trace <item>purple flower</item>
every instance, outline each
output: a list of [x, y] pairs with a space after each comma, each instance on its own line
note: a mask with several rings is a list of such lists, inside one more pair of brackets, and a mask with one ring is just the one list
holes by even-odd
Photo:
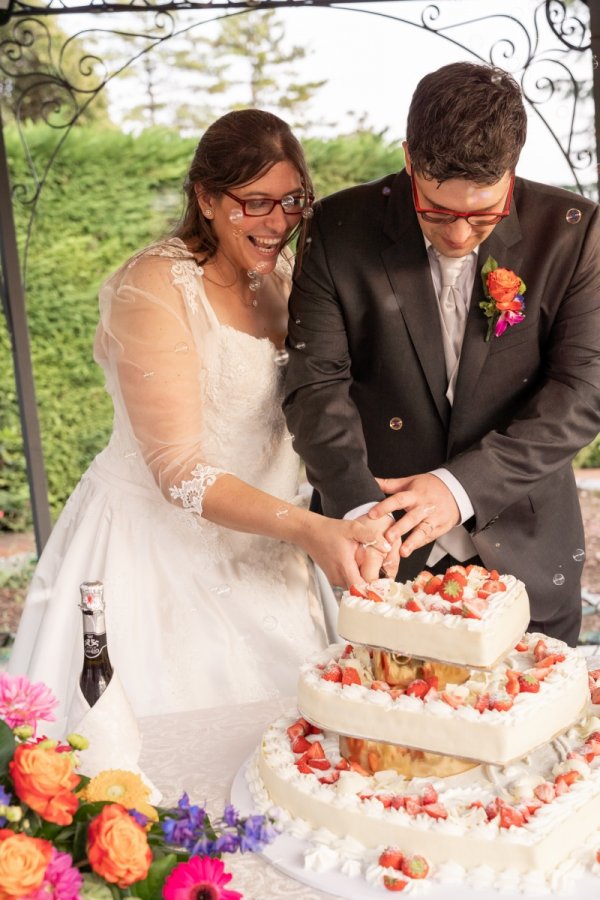
[[223, 815], [223, 819], [226, 825], [232, 827], [236, 827], [238, 823], [239, 819], [239, 815], [233, 805], [230, 804], [225, 807]]
[[128, 814], [144, 829], [148, 823], [149, 817], [142, 813], [133, 808], [132, 808], [127, 810]]
[[225, 832], [219, 836], [215, 842], [215, 852], [219, 854], [222, 853], [232, 853], [236, 852], [240, 849], [241, 841], [240, 834], [229, 832]]
[[525, 319], [525, 315], [524, 311], [525, 307], [524, 298], [518, 294], [515, 300], [521, 300], [521, 310], [506, 310], [501, 313], [496, 323], [495, 330], [495, 336], [498, 337], [502, 335], [508, 326], [517, 325]]
[[243, 834], [241, 836], [240, 848], [241, 852], [260, 852], [266, 844], [270, 843], [275, 838], [277, 831], [271, 823], [267, 821], [264, 816], [256, 815], [248, 817], [244, 824]]
[[[0, 784], [0, 806], [9, 806], [11, 803], [12, 797]], [[4, 826], [7, 820], [4, 816], [0, 816], [0, 827]]]
[[177, 808], [171, 811], [172, 815], [166, 817], [162, 824], [163, 833], [167, 841], [174, 845], [182, 847], [189, 851], [193, 849], [201, 839], [205, 838], [205, 828], [207, 816], [204, 808], [190, 804], [188, 794], [184, 793], [179, 801]]

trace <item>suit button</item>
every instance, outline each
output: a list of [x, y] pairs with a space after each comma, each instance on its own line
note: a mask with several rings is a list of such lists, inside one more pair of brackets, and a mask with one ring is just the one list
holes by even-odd
[[403, 426], [403, 420], [397, 417], [393, 417], [389, 423], [389, 427], [393, 430], [400, 430]]

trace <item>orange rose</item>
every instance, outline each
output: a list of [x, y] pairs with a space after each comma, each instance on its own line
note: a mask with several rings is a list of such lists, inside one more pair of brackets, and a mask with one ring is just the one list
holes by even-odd
[[72, 815], [78, 807], [78, 801], [72, 790], [79, 784], [80, 778], [73, 771], [73, 760], [70, 754], [57, 752], [55, 748], [41, 744], [33, 745], [21, 744], [17, 748], [9, 765], [15, 791], [21, 801], [38, 813], [44, 819], [55, 824], [66, 825], [72, 823]]
[[101, 812], [88, 826], [88, 858], [93, 870], [107, 881], [124, 888], [146, 877], [152, 858], [144, 829], [138, 825], [120, 804], [109, 804], [103, 808]]
[[31, 837], [21, 833], [17, 834], [7, 829], [0, 829], [0, 900], [17, 900], [38, 890], [41, 885], [52, 854], [52, 846], [48, 841]]
[[487, 278], [487, 285], [490, 296], [494, 301], [499, 311], [520, 309], [521, 304], [518, 300], [515, 307], [515, 296], [520, 293], [521, 284], [521, 280], [515, 273], [510, 270], [500, 267], [488, 273]]

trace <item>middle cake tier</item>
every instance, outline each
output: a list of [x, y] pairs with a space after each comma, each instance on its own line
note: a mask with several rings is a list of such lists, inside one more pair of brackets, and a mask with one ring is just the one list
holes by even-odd
[[456, 670], [458, 678], [449, 666], [442, 680], [428, 663], [416, 669], [417, 677], [404, 681], [401, 686], [391, 686], [384, 678], [390, 667], [402, 672], [419, 661], [385, 655], [372, 648], [333, 645], [318, 654], [301, 667], [298, 688], [298, 706], [302, 716], [320, 727], [346, 735], [502, 766], [525, 755], [567, 729], [580, 715], [588, 700], [588, 675], [584, 657], [564, 643], [541, 634], [526, 634], [511, 653], [490, 670]]

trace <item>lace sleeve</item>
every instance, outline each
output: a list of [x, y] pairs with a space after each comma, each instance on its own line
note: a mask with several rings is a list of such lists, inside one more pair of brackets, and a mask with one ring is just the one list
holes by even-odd
[[199, 329], [206, 326], [203, 307], [199, 305], [199, 285], [192, 260], [154, 255], [142, 255], [123, 268], [105, 284], [101, 293], [101, 339], [110, 389], [112, 375], [116, 420], [122, 415], [129, 424], [146, 463], [163, 495], [171, 502], [201, 515], [204, 492], [224, 471], [215, 459], [205, 459], [202, 443], [202, 410], [201, 363], [197, 337]]

